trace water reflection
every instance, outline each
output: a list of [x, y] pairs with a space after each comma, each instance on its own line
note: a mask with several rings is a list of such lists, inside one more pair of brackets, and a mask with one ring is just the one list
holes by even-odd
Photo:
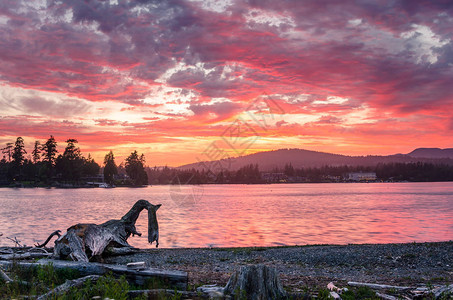
[[[171, 187], [167, 186], [156, 186], [140, 189], [121, 188], [107, 189], [0, 189], [0, 232], [4, 234], [0, 239], [0, 245], [11, 245], [5, 236], [16, 237], [27, 245], [42, 241], [53, 231], [57, 229], [64, 231], [70, 226], [79, 223], [102, 223], [109, 219], [117, 219], [123, 216], [138, 199], [145, 199], [154, 204], [163, 203], [157, 214], [160, 230], [160, 247], [250, 246], [293, 245], [328, 243], [342, 244], [351, 243], [378, 243], [440, 241], [453, 239], [453, 183], [406, 183], [380, 184], [301, 184], [279, 185], [216, 185]], [[137, 221], [137, 228], [144, 236], [129, 238], [131, 245], [143, 248], [150, 247], [147, 243], [147, 217], [144, 213]]]

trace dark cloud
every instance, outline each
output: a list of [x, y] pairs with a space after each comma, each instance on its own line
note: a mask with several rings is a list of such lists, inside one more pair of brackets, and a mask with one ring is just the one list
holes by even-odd
[[192, 105], [188, 108], [197, 116], [205, 116], [209, 114], [214, 114], [217, 120], [225, 119], [234, 115], [242, 109], [241, 105], [231, 102], [221, 102], [210, 104], [198, 104]]
[[18, 105], [20, 105], [23, 111], [29, 114], [38, 114], [43, 116], [54, 117], [78, 117], [82, 116], [90, 110], [91, 106], [87, 103], [85, 101], [72, 99], [66, 99], [57, 101], [40, 97], [34, 96], [36, 97], [23, 97], [16, 100]]

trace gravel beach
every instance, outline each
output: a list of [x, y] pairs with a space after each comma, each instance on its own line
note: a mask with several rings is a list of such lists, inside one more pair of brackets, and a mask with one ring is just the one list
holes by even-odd
[[111, 257], [105, 260], [106, 263], [112, 263], [123, 264], [131, 262], [144, 261], [151, 267], [174, 270], [180, 270], [188, 272], [190, 285], [212, 284], [225, 285], [232, 273], [242, 265], [251, 264], [262, 264], [274, 267], [278, 272], [282, 283], [285, 288], [292, 291], [300, 291], [306, 289], [325, 287], [331, 281], [341, 287], [349, 281], [353, 281], [397, 285], [442, 284], [453, 283], [453, 241], [447, 242], [394, 244], [334, 245], [323, 245], [259, 248], [210, 248], [188, 249], [146, 249], [130, 255]]

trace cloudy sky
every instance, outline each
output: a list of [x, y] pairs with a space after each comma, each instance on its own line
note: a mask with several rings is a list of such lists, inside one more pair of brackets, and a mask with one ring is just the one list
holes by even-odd
[[181, 1], [64, 0], [60, 1], [0, 0], [0, 146], [23, 136], [30, 151], [35, 140], [45, 141], [51, 133], [63, 148], [67, 138], [77, 138], [84, 154], [90, 153], [99, 161], [112, 149], [120, 161], [134, 149], [145, 154], [149, 165], [176, 165], [228, 155], [232, 156], [279, 148], [299, 148], [353, 155], [406, 153], [417, 147], [453, 147], [453, 2], [449, 0], [430, 0], [256, 1]]

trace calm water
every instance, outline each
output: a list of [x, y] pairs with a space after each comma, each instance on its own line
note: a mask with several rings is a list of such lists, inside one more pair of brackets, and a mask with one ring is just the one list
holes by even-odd
[[[160, 229], [160, 247], [250, 246], [297, 245], [327, 243], [343, 244], [350, 243], [379, 243], [437, 241], [453, 240], [453, 183], [374, 183], [370, 184], [292, 184], [270, 185], [217, 185], [195, 186], [155, 186], [137, 189], [127, 188], [99, 189], [0, 189], [0, 236], [0, 245], [13, 245], [5, 236], [16, 237], [27, 245], [43, 241], [52, 231], [59, 229], [64, 232], [68, 227], [77, 223], [102, 223], [109, 219], [120, 219], [138, 199], [145, 199], [154, 204], [163, 204], [157, 213]], [[137, 230], [143, 233], [143, 237], [131, 237], [129, 241], [131, 245], [142, 248], [151, 247], [147, 242], [147, 214], [144, 210], [138, 221]]]

